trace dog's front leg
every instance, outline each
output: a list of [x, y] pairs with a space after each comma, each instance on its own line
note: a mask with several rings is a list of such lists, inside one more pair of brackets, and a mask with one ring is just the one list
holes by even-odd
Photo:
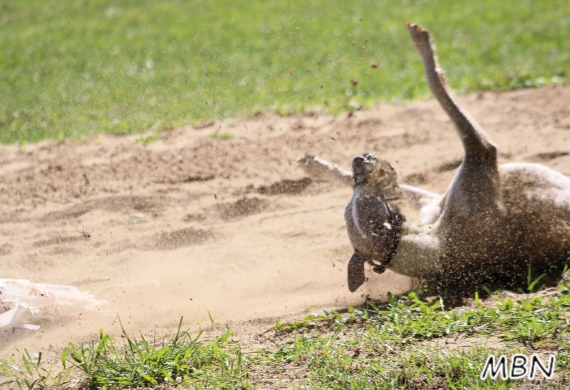
[[308, 175], [315, 179], [321, 179], [334, 181], [347, 186], [352, 187], [352, 173], [341, 169], [336, 165], [313, 155], [307, 154], [305, 156], [297, 160], [299, 164], [305, 171]]
[[[323, 159], [307, 153], [305, 156], [297, 160], [299, 164], [309, 176], [315, 179], [335, 181], [346, 186], [353, 187], [352, 174], [350, 171], [346, 171], [340, 168], [336, 165]], [[441, 198], [441, 195], [437, 194], [415, 187], [409, 185], [399, 184], [399, 187], [403, 190], [402, 195], [410, 204], [413, 208], [419, 211], [422, 207], [436, 200]]]

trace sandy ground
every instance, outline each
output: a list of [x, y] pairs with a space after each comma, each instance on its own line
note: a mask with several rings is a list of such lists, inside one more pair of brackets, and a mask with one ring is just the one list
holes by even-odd
[[[187, 327], [194, 329], [210, 326], [208, 310], [217, 323], [256, 324], [268, 328], [275, 318], [350, 306], [364, 302], [365, 296], [380, 299], [389, 291], [397, 293], [410, 288], [411, 280], [387, 271], [384, 275], [371, 274], [369, 283], [352, 295], [346, 287], [346, 266], [352, 251], [344, 228], [343, 208], [351, 196], [351, 189], [309, 180], [294, 161], [308, 151], [348, 168], [354, 155], [369, 151], [393, 163], [402, 181], [442, 193], [450, 181], [462, 155], [461, 144], [450, 122], [434, 100], [401, 105], [379, 105], [373, 110], [335, 116], [323, 113], [307, 113], [283, 118], [269, 112], [250, 120], [236, 119], [163, 132], [156, 141], [145, 145], [143, 136], [114, 137], [102, 136], [82, 142], [46, 142], [36, 145], [0, 147], [0, 278], [25, 278], [35, 282], [73, 285], [107, 302], [96, 311], [77, 310], [75, 314], [44, 321], [40, 330], [0, 334], [0, 357], [13, 354], [12, 344], [37, 351], [94, 338], [101, 327], [115, 336], [119, 331], [118, 316], [127, 330], [162, 333], [174, 330], [182, 315]], [[570, 176], [570, 85], [503, 93], [486, 93], [460, 96], [459, 101], [480, 123], [499, 148], [501, 162], [518, 161], [540, 162]], [[226, 132], [234, 138], [223, 139]]]

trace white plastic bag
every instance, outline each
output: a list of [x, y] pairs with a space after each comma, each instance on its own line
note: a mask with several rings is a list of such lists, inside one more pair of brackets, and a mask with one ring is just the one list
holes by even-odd
[[81, 308], [90, 309], [95, 309], [105, 301], [98, 301], [89, 293], [83, 292], [72, 286], [34, 283], [24, 279], [0, 279], [0, 332], [17, 327], [23, 327], [29, 329], [38, 329], [39, 326], [27, 323], [37, 319], [48, 318], [74, 312]]

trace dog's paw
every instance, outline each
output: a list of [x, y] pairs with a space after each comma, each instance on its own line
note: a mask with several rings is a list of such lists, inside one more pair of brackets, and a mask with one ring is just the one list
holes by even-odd
[[331, 164], [315, 156], [307, 153], [304, 157], [297, 159], [297, 162], [301, 168], [303, 168], [308, 175], [314, 178], [319, 178], [324, 176], [331, 168]]
[[299, 164], [299, 165], [303, 166], [307, 164], [309, 164], [317, 157], [315, 156], [307, 153], [306, 155], [296, 160]]

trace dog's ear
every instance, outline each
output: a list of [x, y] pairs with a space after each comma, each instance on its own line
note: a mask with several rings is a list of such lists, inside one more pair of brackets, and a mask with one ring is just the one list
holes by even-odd
[[365, 281], [364, 265], [367, 259], [365, 255], [358, 251], [355, 251], [348, 265], [348, 286], [350, 291], [353, 292], [357, 290]]

